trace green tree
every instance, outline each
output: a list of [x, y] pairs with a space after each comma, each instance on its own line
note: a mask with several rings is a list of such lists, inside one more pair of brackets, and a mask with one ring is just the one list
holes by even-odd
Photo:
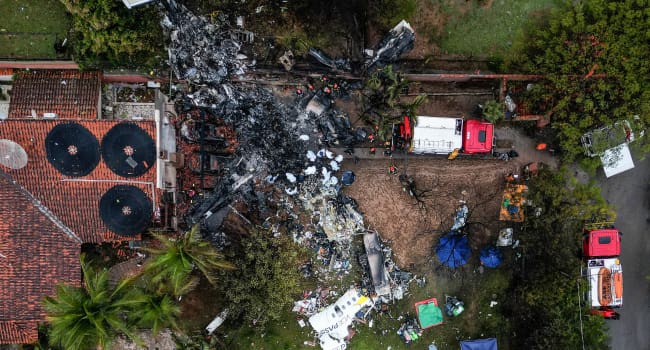
[[[565, 160], [572, 161], [581, 153], [579, 138], [585, 132], [639, 114], [640, 118], [635, 131], [637, 135], [650, 124], [650, 62], [647, 58], [650, 54], [648, 27], [650, 23], [650, 14], [647, 10], [647, 2], [634, 0], [605, 0], [573, 1], [565, 0], [564, 5], [541, 22], [523, 41], [524, 54], [509, 58], [510, 69], [521, 69], [532, 73], [545, 75], [545, 79], [534, 87], [529, 96], [529, 104], [544, 106], [547, 113], [551, 114], [552, 126], [560, 131], [558, 136]], [[638, 144], [647, 152], [650, 148], [646, 136]]]
[[271, 320], [278, 320], [286, 309], [291, 305], [295, 296], [301, 292], [299, 267], [305, 256], [304, 248], [297, 245], [287, 236], [274, 237], [270, 232], [261, 228], [255, 228], [237, 244], [234, 244], [227, 253], [228, 258], [237, 266], [237, 270], [220, 272], [220, 287], [227, 300], [230, 311], [229, 317], [244, 319], [246, 323], [261, 327]]
[[586, 347], [590, 349], [607, 349], [607, 336], [602, 319], [586, 315], [588, 308], [584, 300], [578, 301], [584, 294], [587, 282], [580, 275], [581, 261], [581, 239], [584, 225], [591, 222], [614, 221], [615, 214], [602, 197], [599, 188], [593, 184], [580, 184], [564, 167], [560, 171], [554, 172], [544, 169], [530, 182], [530, 190], [527, 196], [542, 213], [538, 216], [528, 214], [525, 222], [517, 234], [521, 244], [523, 263], [515, 265], [511, 294], [513, 298], [506, 308], [513, 322], [517, 336], [512, 340], [516, 348], [535, 349], [571, 349], [582, 348], [580, 324], [582, 319]]
[[138, 340], [134, 333], [134, 328], [137, 323], [136, 318], [131, 316], [130, 312], [136, 309], [141, 303], [142, 291], [130, 287], [126, 281], [113, 288], [109, 287], [107, 270], [98, 271], [85, 263], [82, 255], [81, 262], [84, 284], [83, 288], [63, 284], [57, 287], [57, 297], [45, 297], [44, 304], [48, 315], [47, 319], [50, 323], [49, 340], [50, 344], [57, 345], [64, 349], [88, 349], [98, 347], [106, 348], [117, 333], [123, 334], [137, 342]]
[[503, 105], [495, 100], [486, 101], [483, 107], [483, 118], [491, 123], [495, 123], [504, 118]]
[[159, 15], [157, 9], [153, 6], [135, 8], [131, 10], [127, 9], [121, 1], [109, 0], [60, 0], [72, 16], [75, 39], [73, 43], [75, 58], [83, 67], [94, 67], [108, 64], [114, 66], [152, 66], [157, 64], [160, 57], [164, 55], [163, 48], [164, 40], [159, 22]]
[[391, 64], [382, 69], [375, 72], [366, 80], [361, 102], [363, 107], [363, 111], [360, 117], [365, 123], [375, 127], [379, 136], [382, 140], [386, 140], [391, 137], [392, 125], [400, 122], [403, 115], [405, 114], [411, 117], [415, 117], [418, 107], [428, 100], [426, 95], [419, 95], [409, 102], [405, 101], [400, 97], [403, 91], [408, 89], [410, 82], [404, 78], [400, 73], [394, 71]]
[[157, 334], [163, 328], [170, 327], [173, 329], [178, 329], [177, 320], [180, 314], [180, 306], [174, 301], [170, 295], [158, 295], [150, 293], [144, 293], [141, 298], [141, 302], [138, 308], [132, 312], [132, 316], [138, 320], [138, 326], [141, 327], [150, 328], [153, 334]]
[[224, 260], [222, 255], [207, 241], [201, 238], [198, 225], [177, 238], [172, 238], [160, 233], [151, 232], [161, 247], [151, 247], [146, 249], [152, 256], [145, 265], [143, 272], [149, 282], [161, 293], [168, 292], [175, 296], [179, 296], [185, 294], [194, 288], [198, 282], [198, 277], [193, 275], [193, 270], [197, 270], [212, 284], [217, 283], [214, 274], [217, 270], [225, 269], [229, 270], [234, 269], [234, 265]]

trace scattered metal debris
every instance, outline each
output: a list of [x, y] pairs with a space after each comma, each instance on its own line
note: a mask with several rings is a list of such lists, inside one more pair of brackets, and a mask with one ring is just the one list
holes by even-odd
[[398, 60], [401, 55], [409, 51], [413, 48], [415, 40], [415, 33], [409, 23], [404, 20], [400, 21], [377, 46], [376, 50], [373, 51], [373, 55], [366, 61], [366, 66], [368, 70], [377, 68], [381, 68], [389, 64]]
[[[338, 294], [326, 287], [307, 292], [294, 305], [294, 311], [308, 317], [323, 349], [340, 348], [354, 333], [348, 328], [354, 320], [367, 323], [369, 311], [374, 308], [381, 312], [389, 312], [388, 303], [403, 298], [408, 292], [408, 284], [415, 279], [422, 286], [425, 281], [399, 269], [391, 259], [392, 250], [383, 243], [376, 232], [368, 232], [355, 200], [339, 192], [342, 187], [352, 185], [355, 173], [342, 171], [343, 155], [334, 153], [329, 147], [345, 148], [345, 153], [353, 154], [355, 145], [365, 141], [370, 132], [362, 128], [353, 128], [348, 116], [333, 108], [334, 99], [347, 97], [359, 85], [323, 76], [317, 81], [309, 81], [305, 90], [297, 89], [294, 102], [282, 103], [267, 89], [231, 83], [232, 78], [244, 74], [252, 65], [240, 51], [242, 43], [253, 41], [254, 35], [230, 28], [224, 16], [210, 20], [193, 14], [182, 5], [172, 0], [164, 2], [167, 11], [162, 23], [170, 37], [169, 52], [171, 66], [176, 76], [188, 82], [187, 89], [175, 93], [176, 125], [186, 149], [187, 169], [199, 176], [201, 185], [197, 188], [193, 182], [187, 190], [191, 205], [185, 218], [187, 226], [199, 224], [205, 237], [220, 249], [230, 243], [222, 228], [229, 217], [239, 217], [244, 224], [251, 224], [236, 203], [255, 211], [263, 225], [275, 235], [289, 235], [313, 252], [313, 258], [300, 267], [302, 276], [326, 279], [348, 275], [354, 262], [355, 237], [364, 235], [365, 253], [356, 257], [365, 272], [361, 290], [351, 289], [333, 304], [327, 306], [328, 299]], [[413, 46], [414, 32], [403, 20], [379, 45], [375, 55], [367, 63], [367, 68], [389, 64]], [[332, 59], [318, 49], [311, 48], [310, 55], [333, 70], [350, 71], [350, 61], [340, 58]], [[289, 50], [279, 60], [288, 72], [295, 63], [293, 55]], [[208, 177], [215, 180], [206, 186], [204, 180]]]
[[311, 47], [309, 50], [308, 54], [317, 60], [317, 61], [333, 70], [346, 71], [346, 72], [351, 71], [351, 67], [349, 59], [339, 58], [333, 59], [321, 50], [317, 48]]
[[198, 84], [206, 83], [213, 84], [218, 84], [227, 79], [230, 74], [243, 75], [246, 68], [246, 61], [239, 54], [241, 43], [236, 39], [237, 35], [226, 27], [225, 17], [219, 17], [216, 24], [210, 23], [206, 17], [193, 15], [185, 6], [173, 0], [166, 2], [168, 9], [162, 22], [163, 28], [169, 33], [170, 43], [168, 48], [170, 64], [175, 74], [179, 77]]

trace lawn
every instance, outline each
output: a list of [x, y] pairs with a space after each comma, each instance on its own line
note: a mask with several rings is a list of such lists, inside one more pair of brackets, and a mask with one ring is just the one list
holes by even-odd
[[63, 40], [66, 36], [71, 25], [71, 21], [64, 6], [57, 0], [41, 0], [35, 1], [13, 0], [0, 0], [0, 8], [3, 14], [3, 19], [0, 25], [0, 58], [33, 59], [49, 59], [60, 58], [54, 48], [55, 40]]
[[[471, 55], [483, 56], [488, 55], [502, 55], [508, 52], [514, 42], [522, 38], [524, 28], [536, 17], [558, 5], [558, 0], [492, 0], [482, 1], [483, 5], [474, 0], [465, 6], [457, 5], [458, 1], [446, 0], [441, 6], [441, 10], [446, 14], [447, 20], [441, 32], [433, 34], [438, 38], [437, 42], [442, 51], [450, 54]], [[430, 3], [439, 3], [439, 1], [429, 0]]]

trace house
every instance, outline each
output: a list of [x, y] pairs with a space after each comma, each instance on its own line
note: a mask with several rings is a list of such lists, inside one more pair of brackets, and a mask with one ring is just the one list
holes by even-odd
[[129, 121], [101, 119], [100, 104], [101, 72], [62, 71], [25, 71], [17, 73], [13, 82], [8, 118], [0, 121], [0, 260], [0, 344], [29, 343], [37, 341], [37, 325], [45, 320], [42, 297], [55, 294], [57, 283], [81, 284], [79, 257], [82, 244], [136, 240], [157, 219], [163, 190], [158, 185], [159, 154], [156, 139], [159, 123], [155, 120]]

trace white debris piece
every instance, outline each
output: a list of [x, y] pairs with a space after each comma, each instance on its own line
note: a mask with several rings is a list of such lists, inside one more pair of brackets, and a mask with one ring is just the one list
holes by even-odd
[[352, 323], [357, 312], [364, 308], [372, 305], [372, 300], [369, 298], [360, 294], [356, 289], [350, 289], [340, 298], [333, 304], [328, 306], [319, 313], [314, 315], [309, 318], [309, 323], [314, 329], [318, 335], [322, 349], [345, 349], [345, 344], [344, 340], [348, 335], [348, 328]]
[[302, 135], [300, 135], [299, 139], [303, 141], [307, 141], [309, 140], [309, 136], [304, 134]]
[[313, 151], [309, 150], [308, 150], [307, 154], [307, 158], [312, 162], [314, 162], [315, 161], [317, 157], [315, 153]]
[[322, 170], [323, 179], [322, 180], [323, 185], [324, 185], [328, 184], [331, 177], [331, 172], [326, 169], [328, 168], [323, 167]]
[[333, 171], [338, 171], [340, 168], [339, 164], [335, 161], [334, 160], [330, 162], [330, 166]]
[[335, 158], [336, 162], [340, 162], [339, 163], [343, 161], [344, 157], [341, 155], [337, 155]]
[[288, 195], [294, 195], [298, 194], [298, 188], [296, 187], [292, 188], [286, 188], [285, 191]]
[[305, 169], [304, 173], [306, 174], [304, 175], [312, 175], [316, 173], [317, 171], [317, 170], [316, 166], [309, 166], [309, 167]]
[[287, 179], [290, 183], [295, 183], [296, 181], [296, 176], [291, 173], [286, 173], [285, 175]]
[[322, 149], [318, 151], [317, 154], [318, 157], [321, 158], [325, 157], [327, 151], [324, 149]]
[[264, 179], [270, 184], [274, 184], [277, 179], [278, 176], [275, 176], [269, 175]]
[[228, 315], [229, 310], [225, 308], [219, 315], [214, 318], [206, 328], [206, 331], [210, 334], [211, 334], [224, 322]]

